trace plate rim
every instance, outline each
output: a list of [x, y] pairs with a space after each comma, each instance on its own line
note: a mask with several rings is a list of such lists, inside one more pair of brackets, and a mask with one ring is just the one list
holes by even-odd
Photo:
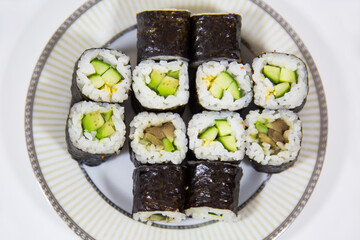
[[[47, 183], [41, 170], [35, 150], [33, 135], [33, 123], [32, 123], [35, 94], [41, 73], [49, 56], [59, 40], [70, 26], [82, 15], [102, 0], [89, 0], [79, 7], [62, 23], [51, 37], [38, 59], [32, 74], [27, 93], [25, 108], [25, 135], [28, 154], [32, 169], [40, 186], [48, 201], [57, 213], [75, 233], [83, 239], [94, 239], [72, 219], [62, 207], [56, 199]], [[315, 63], [310, 53], [303, 42], [297, 34], [281, 15], [266, 3], [261, 0], [247, 0], [255, 4], [271, 16], [289, 35], [299, 49], [306, 61], [312, 75], [315, 85], [317, 95], [319, 100], [320, 120], [320, 131], [317, 155], [315, 165], [309, 181], [300, 199], [294, 208], [280, 225], [276, 228], [267, 236], [263, 239], [275, 239], [287, 229], [304, 208], [312, 193], [320, 176], [325, 157], [328, 131], [328, 120], [327, 107], [324, 89], [320, 76]]]

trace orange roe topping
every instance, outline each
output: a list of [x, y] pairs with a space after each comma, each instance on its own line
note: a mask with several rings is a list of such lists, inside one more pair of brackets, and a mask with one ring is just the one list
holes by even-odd
[[242, 67], [241, 65], [241, 69], [244, 69], [243, 65]]

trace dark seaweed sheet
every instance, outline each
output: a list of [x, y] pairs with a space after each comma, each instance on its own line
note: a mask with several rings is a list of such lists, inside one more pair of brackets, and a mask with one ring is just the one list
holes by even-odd
[[236, 14], [209, 14], [207, 15], [196, 15], [191, 17], [191, 31], [192, 53], [191, 58], [195, 65], [198, 65], [205, 61], [225, 59], [226, 60], [239, 60], [241, 57], [240, 47], [241, 41], [241, 16]]
[[234, 212], [237, 212], [239, 198], [240, 184], [240, 180], [242, 176], [242, 168], [235, 164], [220, 162], [195, 161], [189, 163], [187, 171], [187, 184], [188, 188], [186, 198], [186, 203], [185, 205], [186, 209], [193, 207], [209, 207], [221, 209], [228, 209]]
[[133, 213], [144, 211], [177, 211], [184, 212], [185, 192], [185, 174], [184, 167], [177, 165], [168, 164], [164, 165], [143, 165], [135, 169], [133, 173], [134, 188], [133, 189]]
[[187, 11], [158, 10], [154, 11], [145, 11], [137, 14], [137, 28], [138, 32], [137, 37], [138, 62], [151, 58], [162, 56], [171, 56], [189, 59], [189, 46], [190, 12]]

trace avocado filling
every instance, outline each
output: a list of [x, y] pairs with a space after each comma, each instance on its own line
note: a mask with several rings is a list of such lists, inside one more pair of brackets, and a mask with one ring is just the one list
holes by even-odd
[[241, 91], [236, 81], [232, 76], [232, 75], [225, 71], [221, 72], [221, 73], [214, 77], [215, 76], [207, 76], [203, 79], [206, 83], [208, 90], [211, 94], [212, 96], [216, 98], [221, 99], [223, 96], [224, 91], [229, 91], [232, 96], [234, 100], [240, 99], [241, 97]]
[[85, 137], [86, 133], [90, 133], [93, 137], [95, 137], [99, 140], [104, 139], [102, 138], [110, 137], [114, 132], [115, 134], [115, 128], [111, 118], [113, 114], [113, 111], [111, 110], [102, 113], [98, 110], [87, 114], [82, 118], [82, 125], [84, 132]]
[[117, 91], [117, 87], [113, 87], [123, 79], [123, 78], [119, 72], [113, 67], [107, 63], [104, 62], [98, 59], [93, 59], [91, 62], [95, 70], [94, 74], [88, 76], [89, 79], [94, 86], [96, 88], [101, 90], [106, 91], [109, 93], [109, 97], [111, 97], [113, 93]]
[[219, 119], [215, 121], [215, 125], [206, 129], [206, 130], [199, 134], [198, 138], [203, 140], [203, 144], [208, 144], [214, 141], [219, 141], [224, 147], [226, 149], [231, 152], [233, 152], [237, 150], [235, 137], [230, 134], [232, 134], [232, 130], [230, 125], [227, 120]]
[[174, 144], [174, 135], [175, 127], [172, 122], [169, 122], [165, 123], [160, 126], [153, 126], [149, 127], [144, 130], [144, 139], [151, 144], [152, 144], [161, 148], [168, 152], [172, 152], [176, 150], [176, 148]]
[[297, 83], [297, 75], [296, 71], [293, 71], [283, 67], [274, 66], [270, 65], [265, 65], [263, 69], [263, 72], [264, 76], [271, 80], [274, 85], [274, 91], [270, 94], [272, 94], [277, 98], [284, 96], [284, 94], [290, 91], [292, 82], [293, 83]]
[[170, 70], [166, 73], [163, 73], [155, 69], [154, 68], [150, 74], [150, 82], [147, 84], [149, 88], [156, 92], [158, 95], [166, 97], [170, 95], [172, 95], [176, 94], [177, 89], [179, 85], [179, 76], [180, 70], [174, 71]]
[[263, 122], [257, 121], [255, 125], [255, 127], [258, 131], [258, 139], [261, 145], [263, 143], [270, 144], [270, 152], [275, 155], [279, 152], [281, 151], [277, 143], [281, 143], [282, 145], [286, 144], [287, 140], [284, 135], [285, 131], [289, 129], [289, 127], [285, 121], [281, 119], [278, 119], [272, 122]]

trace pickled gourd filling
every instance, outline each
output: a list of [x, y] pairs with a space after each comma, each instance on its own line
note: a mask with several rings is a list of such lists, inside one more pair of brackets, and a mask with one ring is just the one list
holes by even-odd
[[111, 97], [113, 93], [117, 91], [117, 87], [113, 87], [120, 82], [123, 78], [119, 72], [113, 67], [107, 63], [104, 62], [98, 59], [93, 59], [91, 62], [95, 70], [94, 74], [88, 76], [89, 79], [94, 86], [95, 88], [106, 91], [108, 92], [110, 97]]
[[266, 122], [257, 121], [255, 125], [255, 127], [258, 131], [258, 133], [257, 137], [261, 146], [265, 143], [270, 145], [270, 151], [272, 154], [276, 154], [281, 151], [279, 145], [284, 145], [288, 142], [284, 134], [289, 128], [289, 127], [285, 121], [281, 119], [278, 119], [272, 122]]
[[115, 133], [115, 128], [111, 118], [113, 114], [113, 112], [111, 109], [110, 111], [101, 113], [99, 110], [92, 112], [85, 115], [82, 119], [82, 125], [85, 137], [87, 132], [88, 133], [92, 134], [90, 135], [95, 135], [96, 138], [100, 140], [104, 138], [109, 137], [114, 133]]
[[293, 83], [297, 83], [297, 75], [296, 71], [293, 71], [283, 67], [281, 67], [270, 65], [265, 65], [263, 69], [263, 72], [264, 76], [268, 78], [274, 85], [274, 91], [270, 94], [272, 94], [277, 98], [284, 96], [285, 93], [289, 92]]
[[172, 95], [176, 94], [177, 89], [179, 85], [179, 76], [180, 70], [174, 71], [170, 70], [166, 73], [163, 73], [155, 69], [154, 68], [150, 74], [150, 82], [147, 84], [149, 88], [156, 92], [158, 95], [166, 97], [170, 95]]
[[144, 139], [147, 143], [152, 144], [168, 152], [172, 152], [176, 150], [176, 148], [174, 144], [174, 135], [175, 127], [172, 122], [168, 122], [166, 123], [165, 123], [160, 126], [153, 126], [149, 127], [144, 130]]
[[215, 125], [206, 129], [206, 130], [199, 134], [198, 138], [203, 140], [203, 144], [208, 144], [214, 141], [219, 141], [224, 147], [226, 149], [231, 152], [233, 152], [237, 150], [235, 137], [230, 134], [232, 134], [232, 130], [230, 125], [227, 120], [219, 119], [215, 121]]
[[232, 75], [225, 71], [224, 71], [219, 74], [216, 76], [209, 75], [202, 79], [205, 81], [208, 91], [210, 92], [212, 96], [216, 98], [221, 99], [223, 96], [224, 91], [229, 91], [233, 97], [234, 101], [241, 98], [241, 91], [236, 81], [232, 76]]

